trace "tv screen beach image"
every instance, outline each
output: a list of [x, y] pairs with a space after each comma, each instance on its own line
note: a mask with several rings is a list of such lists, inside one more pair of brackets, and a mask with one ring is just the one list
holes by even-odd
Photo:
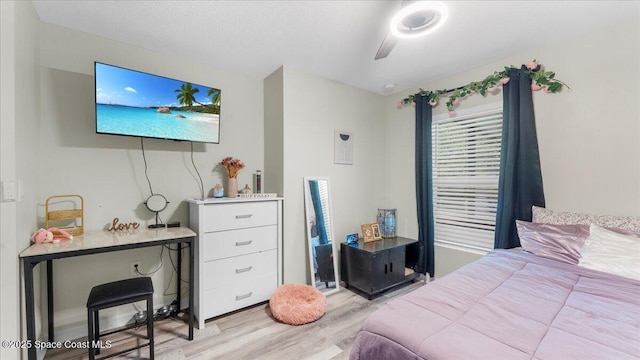
[[95, 62], [96, 133], [136, 136], [202, 142], [219, 143], [219, 125], [221, 94], [220, 89], [200, 85]]

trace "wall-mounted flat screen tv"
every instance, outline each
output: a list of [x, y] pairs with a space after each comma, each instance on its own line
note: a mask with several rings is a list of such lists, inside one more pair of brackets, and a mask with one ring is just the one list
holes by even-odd
[[220, 120], [221, 90], [215, 88], [100, 63], [95, 61], [95, 94], [96, 132], [100, 134], [110, 134], [212, 143], [220, 143]]

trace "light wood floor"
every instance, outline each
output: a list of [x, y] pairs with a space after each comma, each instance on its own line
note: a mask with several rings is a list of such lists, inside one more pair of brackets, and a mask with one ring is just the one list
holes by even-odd
[[[317, 360], [330, 359], [348, 359], [355, 336], [365, 318], [379, 307], [394, 298], [425, 285], [423, 281], [417, 281], [384, 293], [370, 301], [362, 296], [344, 288], [327, 298], [328, 307], [325, 315], [316, 322], [300, 326], [285, 325], [274, 320], [266, 303], [207, 321], [204, 330], [194, 329], [194, 341], [186, 341], [187, 325], [179, 321], [168, 319], [157, 321], [154, 326], [155, 336], [155, 358], [171, 360], [190, 359], [271, 359], [278, 360], [301, 359]], [[146, 329], [142, 327], [136, 331], [132, 330], [114, 334], [106, 338], [112, 340], [112, 349], [103, 350], [100, 356], [130, 347], [135, 343], [145, 343]], [[86, 349], [72, 350], [48, 350], [45, 359], [50, 360], [66, 359], [83, 360], [88, 358]], [[148, 347], [124, 355], [118, 358], [125, 359], [133, 359], [148, 358]], [[77, 341], [87, 341], [85, 337]]]

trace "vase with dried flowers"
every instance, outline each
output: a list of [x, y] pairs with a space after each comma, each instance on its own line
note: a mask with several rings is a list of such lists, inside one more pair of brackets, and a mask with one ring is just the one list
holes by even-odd
[[230, 157], [226, 157], [221, 161], [220, 165], [222, 165], [226, 171], [228, 177], [227, 196], [231, 198], [237, 197], [238, 193], [237, 176], [240, 170], [246, 167], [242, 160], [236, 158]]

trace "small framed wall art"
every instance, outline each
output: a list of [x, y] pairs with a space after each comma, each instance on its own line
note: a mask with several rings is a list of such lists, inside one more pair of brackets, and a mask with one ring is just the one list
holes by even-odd
[[338, 130], [334, 130], [334, 164], [340, 164], [353, 165], [354, 148], [353, 133], [345, 131]]

